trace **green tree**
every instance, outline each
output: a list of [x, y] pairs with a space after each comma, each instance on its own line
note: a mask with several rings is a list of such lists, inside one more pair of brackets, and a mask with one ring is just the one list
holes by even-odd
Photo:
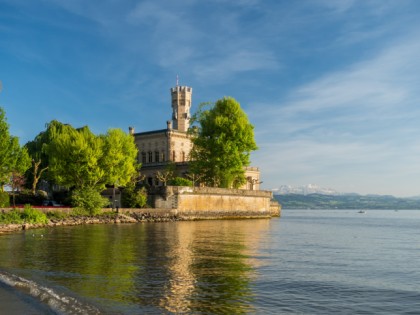
[[72, 193], [72, 204], [76, 209], [76, 213], [81, 214], [89, 214], [91, 215], [98, 214], [102, 208], [107, 206], [109, 204], [109, 200], [106, 198], [101, 196], [100, 192], [94, 187], [86, 187], [82, 188], [76, 188]]
[[129, 183], [124, 189], [122, 193], [122, 207], [125, 208], [141, 208], [146, 206], [147, 202], [147, 192], [145, 188], [143, 187], [139, 189], [137, 189], [135, 183]]
[[64, 124], [56, 120], [52, 120], [51, 122], [46, 124], [46, 130], [40, 133], [36, 136], [34, 140], [27, 143], [25, 145], [32, 160], [32, 168], [28, 171], [26, 173], [27, 184], [29, 184], [33, 194], [35, 195], [38, 182], [41, 178], [48, 179], [48, 166], [49, 162], [48, 155], [46, 149], [49, 143], [51, 143], [54, 134], [63, 130]]
[[250, 153], [258, 148], [254, 139], [254, 127], [249, 121], [247, 116], [236, 100], [230, 97], [225, 97], [216, 102], [210, 109], [205, 109], [208, 103], [202, 104], [192, 120], [193, 123], [190, 132], [192, 138], [193, 146], [191, 153], [191, 172], [202, 176], [202, 181], [208, 186], [229, 188], [241, 186], [246, 181], [244, 168], [250, 164]]
[[165, 169], [161, 171], [157, 171], [155, 174], [155, 176], [158, 180], [162, 182], [164, 186], [167, 186], [167, 182], [174, 178], [175, 174], [176, 167], [174, 163], [168, 163], [165, 168]]
[[106, 170], [105, 179], [106, 184], [113, 185], [117, 184], [123, 187], [130, 183], [133, 176], [137, 175], [140, 166], [137, 162], [138, 149], [134, 141], [134, 137], [132, 135], [125, 133], [120, 129], [109, 129], [106, 135], [101, 136], [104, 144], [103, 149], [103, 155], [101, 162], [102, 167]]
[[15, 193], [18, 189], [22, 189], [23, 186], [25, 182], [24, 173], [30, 168], [31, 162], [31, 161], [26, 148], [22, 147], [16, 154], [16, 161], [11, 173], [10, 183], [12, 190], [13, 202], [13, 206], [15, 206]]
[[138, 169], [136, 158], [138, 153], [133, 137], [118, 129], [111, 129], [104, 135], [96, 136], [86, 127], [76, 129], [69, 125], [61, 125], [54, 126], [50, 131], [52, 140], [45, 148], [49, 163], [49, 173], [56, 183], [75, 190], [72, 196], [73, 205], [79, 208], [85, 207], [91, 214], [97, 211], [103, 204], [100, 197], [100, 192], [105, 189], [106, 185], [117, 185], [124, 187], [136, 173]]
[[9, 130], [9, 126], [6, 120], [5, 114], [4, 110], [0, 106], [0, 190], [3, 191], [5, 185], [11, 183], [13, 173], [21, 173], [25, 172], [28, 167], [28, 157], [26, 149], [23, 149], [20, 147], [18, 138], [10, 135]]
[[100, 163], [103, 156], [103, 139], [94, 135], [87, 127], [76, 129], [69, 125], [64, 125], [52, 130], [53, 136], [51, 143], [47, 146], [46, 151], [49, 158], [49, 170], [51, 177], [55, 180], [57, 184], [67, 187], [85, 188], [86, 187], [95, 187], [99, 189], [105, 189], [104, 177], [105, 179], [105, 171]]

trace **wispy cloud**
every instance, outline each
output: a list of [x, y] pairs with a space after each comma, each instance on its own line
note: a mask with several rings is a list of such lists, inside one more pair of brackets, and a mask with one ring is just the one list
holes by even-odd
[[[420, 116], [420, 110], [417, 103], [420, 96], [418, 88], [420, 81], [420, 65], [416, 62], [420, 49], [416, 33], [397, 42], [393, 42], [376, 55], [367, 60], [350, 65], [339, 71], [331, 73], [292, 91], [289, 96], [263, 113], [250, 113], [258, 122], [258, 128], [263, 130], [257, 133], [264, 148], [269, 149], [274, 159], [267, 161], [265, 157], [257, 154], [256, 159], [284, 180], [294, 181], [298, 178], [318, 177], [331, 186], [346, 182], [349, 169], [360, 181], [363, 173], [376, 173], [377, 181], [383, 181], [392, 174], [399, 178], [402, 173], [406, 176], [405, 180], [409, 181], [420, 172], [420, 167], [413, 161], [413, 157], [419, 154], [419, 146], [413, 141], [420, 133], [420, 125], [411, 118]], [[401, 183], [387, 183], [396, 191]], [[335, 173], [336, 178], [330, 175], [321, 177], [323, 171], [327, 174]]]

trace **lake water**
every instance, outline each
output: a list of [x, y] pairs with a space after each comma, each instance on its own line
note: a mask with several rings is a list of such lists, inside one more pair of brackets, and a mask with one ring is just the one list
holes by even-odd
[[284, 210], [281, 218], [253, 220], [232, 220], [62, 227], [24, 231], [0, 236], [0, 314], [338, 314], [420, 314], [420, 211], [369, 211], [362, 215], [356, 210]]

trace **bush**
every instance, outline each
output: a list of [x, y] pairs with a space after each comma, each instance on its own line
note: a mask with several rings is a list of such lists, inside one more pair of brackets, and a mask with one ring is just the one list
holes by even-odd
[[68, 218], [70, 215], [68, 213], [61, 211], [48, 211], [46, 215], [50, 220], [53, 219], [60, 220]]
[[147, 202], [147, 192], [145, 188], [143, 187], [140, 189], [136, 189], [134, 185], [130, 185], [125, 188], [124, 189], [122, 193], [122, 207], [127, 208], [141, 208], [145, 206]]
[[109, 202], [107, 198], [102, 197], [99, 191], [93, 188], [85, 188], [83, 189], [77, 189], [73, 191], [71, 199], [72, 199], [72, 205], [76, 208], [74, 212], [75, 214], [86, 215], [84, 214], [93, 215], [100, 213], [103, 207], [105, 207]]
[[8, 193], [6, 192], [0, 192], [0, 207], [9, 207], [10, 205], [10, 198]]
[[25, 190], [20, 192], [16, 195], [15, 199], [15, 203], [18, 204], [25, 204], [38, 205], [42, 205], [42, 204], [45, 199], [42, 194], [39, 194], [35, 195], [31, 193], [33, 192], [29, 190]]
[[5, 224], [19, 224], [23, 223], [23, 220], [21, 216], [22, 213], [18, 210], [14, 209], [14, 210], [8, 212], [4, 212], [0, 213], [0, 223]]
[[38, 224], [46, 224], [48, 223], [48, 219], [46, 215], [46, 214], [39, 210], [33, 208], [29, 205], [25, 205], [24, 208], [22, 215], [22, 219], [27, 223]]
[[48, 220], [47, 216], [41, 211], [34, 209], [29, 205], [25, 205], [24, 210], [20, 211], [16, 209], [10, 210], [12, 211], [0, 213], [0, 222], [4, 224], [20, 224], [24, 223], [39, 224], [47, 224]]
[[173, 186], [193, 186], [193, 185], [192, 181], [185, 178], [179, 177], [175, 177], [175, 178], [170, 180], [168, 183], [168, 185]]

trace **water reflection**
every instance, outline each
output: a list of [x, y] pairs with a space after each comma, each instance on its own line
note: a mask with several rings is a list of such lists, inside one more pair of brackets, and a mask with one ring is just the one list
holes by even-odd
[[62, 287], [103, 307], [105, 312], [131, 313], [149, 311], [179, 313], [242, 313], [253, 312], [252, 305], [253, 296], [252, 281], [255, 276], [255, 263], [259, 248], [259, 239], [265, 236], [270, 224], [269, 220], [234, 220], [125, 225], [107, 225], [68, 227], [62, 227], [49, 230], [35, 230], [0, 238], [0, 249], [2, 253], [8, 253], [0, 258], [0, 267], [9, 269], [35, 280]]

